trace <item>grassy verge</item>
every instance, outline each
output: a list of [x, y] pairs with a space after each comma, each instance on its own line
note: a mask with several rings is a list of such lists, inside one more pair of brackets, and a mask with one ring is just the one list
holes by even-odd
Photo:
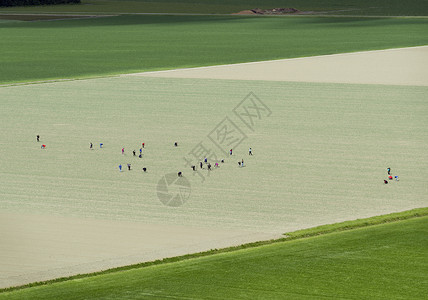
[[[332, 233], [340, 233], [351, 230], [372, 227], [375, 225], [383, 225], [416, 218], [422, 218], [425, 226], [428, 214], [428, 208], [420, 208], [407, 211], [385, 215], [328, 225], [287, 233], [287, 237], [279, 239], [252, 243], [220, 249], [213, 249], [209, 251], [176, 257], [117, 268], [89, 274], [80, 274], [75, 276], [60, 278], [42, 282], [38, 282], [18, 287], [0, 289], [0, 299], [4, 296], [9, 297], [26, 295], [38, 296], [38, 288], [45, 288], [53, 290], [53, 295], [42, 293], [43, 297], [55, 295], [63, 297], [67, 294], [56, 293], [63, 289], [58, 287], [56, 292], [56, 283], [74, 283], [79, 284], [85, 280], [96, 280], [105, 275], [119, 276], [115, 281], [125, 282], [126, 275], [122, 272], [133, 270], [137, 272], [142, 271], [146, 268], [161, 265], [171, 265], [174, 269], [174, 263], [186, 263], [185, 261], [211, 256], [215, 260], [217, 256], [220, 261], [223, 257], [214, 255], [215, 254], [245, 255], [246, 252], [235, 251], [254, 248], [258, 251], [262, 252], [269, 249], [261, 246], [273, 246], [286, 247], [287, 243], [291, 243], [297, 240], [305, 239], [309, 243], [317, 246], [317, 240], [310, 239], [316, 236], [328, 235]], [[331, 247], [336, 247], [333, 243], [341, 243], [342, 235], [333, 235], [332, 239], [337, 241], [326, 243]], [[375, 238], [377, 231], [385, 231], [382, 226], [375, 229], [370, 229], [365, 233], [376, 232], [370, 239]], [[349, 234], [361, 235], [361, 232], [357, 231]], [[263, 256], [268, 255], [268, 253], [261, 255]], [[22, 295], [19, 290], [23, 290]], [[400, 238], [398, 236], [392, 238]], [[351, 243], [355, 243], [354, 239]], [[411, 240], [409, 242], [417, 242]], [[122, 273], [124, 277], [120, 277]], [[393, 235], [393, 232], [388, 233]], [[427, 242], [425, 237], [424, 242]], [[359, 247], [364, 248], [364, 245]], [[363, 250], [368, 252], [368, 249]], [[88, 298], [88, 295], [83, 296]], [[101, 287], [96, 289], [102, 289]]]
[[2, 72], [0, 72], [0, 83], [25, 82], [63, 78], [85, 78], [124, 73], [235, 63], [359, 51], [424, 45], [428, 44], [428, 19], [384, 18], [337, 18], [315, 17], [276, 18], [193, 16], [121, 16], [112, 17], [40, 22], [10, 22], [0, 23], [0, 35], [3, 41], [0, 45]]
[[382, 224], [404, 220], [417, 217], [428, 216], [428, 207], [424, 208], [420, 208], [407, 211], [378, 216], [373, 217], [364, 219], [360, 219], [338, 223], [320, 226], [312, 228], [300, 230], [288, 233], [285, 234], [288, 239], [293, 239], [302, 238], [326, 234], [335, 232], [339, 232], [364, 227]]
[[60, 5], [36, 7], [21, 7], [1, 8], [0, 12], [8, 12], [12, 11], [25, 12], [76, 12], [81, 13], [85, 12], [92, 13], [161, 13], [191, 13], [224, 14], [234, 13], [244, 10], [259, 8], [267, 9], [278, 7], [293, 7], [302, 11], [318, 13], [333, 14], [376, 15], [394, 15], [407, 16], [405, 15], [417, 16], [428, 15], [428, 5], [427, 1], [419, 0], [406, 1], [392, 0], [367, 0], [349, 1], [327, 0], [323, 1], [311, 0], [238, 0], [231, 1], [223, 0], [187, 0], [183, 1], [171, 0], [160, 0], [154, 1], [132, 0], [121, 1], [113, 0], [83, 0], [81, 5]]

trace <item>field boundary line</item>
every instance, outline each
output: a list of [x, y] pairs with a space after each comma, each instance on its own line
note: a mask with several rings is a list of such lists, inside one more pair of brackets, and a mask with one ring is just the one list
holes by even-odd
[[345, 56], [368, 53], [381, 52], [420, 48], [424, 48], [428, 47], [428, 45], [421, 45], [419, 46], [414, 46], [395, 48], [390, 48], [375, 50], [369, 50], [350, 52], [310, 56], [306, 56], [290, 58], [278, 59], [267, 60], [239, 63], [223, 64], [207, 66], [192, 67], [150, 71], [145, 71], [129, 73], [121, 73], [109, 75], [90, 76], [86, 77], [67, 78], [63, 78], [43, 80], [23, 82], [16, 82], [0, 84], [0, 88], [4, 87], [19, 86], [29, 85], [36, 84], [43, 84], [61, 82], [82, 80], [86, 80], [108, 78], [118, 77], [137, 76], [147, 76], [145, 75], [164, 73], [178, 71], [193, 70], [197, 70], [215, 68], [234, 66], [259, 64], [271, 62], [278, 62], [296, 60], [301, 60], [305, 59], [338, 56]]
[[325, 235], [328, 234], [360, 229], [368, 227], [401, 221], [416, 218], [428, 216], [428, 207], [423, 207], [410, 210], [383, 215], [331, 224], [285, 233], [283, 238], [248, 243], [235, 246], [218, 249], [213, 249], [201, 252], [151, 261], [125, 266], [105, 270], [86, 274], [81, 274], [44, 281], [36, 282], [19, 286], [0, 289], [0, 294], [17, 290], [67, 281], [78, 279], [82, 279], [112, 273], [157, 265], [177, 262], [192, 259], [204, 257], [222, 253], [227, 253], [249, 248], [253, 248], [276, 243], [285, 242]]
[[316, 58], [338, 56], [345, 56], [368, 53], [379, 52], [396, 51], [408, 49], [423, 48], [428, 48], [428, 45], [421, 45], [419, 46], [415, 46], [395, 48], [389, 48], [377, 50], [370, 50], [362, 51], [348, 52], [332, 54], [318, 55], [312, 56], [298, 57], [292, 58], [278, 59], [259, 61], [240, 63], [223, 64], [219, 65], [206, 66], [198, 67], [180, 68], [167, 70], [151, 71], [135, 73], [121, 74], [118, 76], [134, 76], [150, 74], [157, 73], [163, 73], [175, 71], [181, 71], [198, 69], [204, 69], [224, 67], [243, 65], [249, 65], [265, 63], [272, 62], [278, 62], [296, 60], [300, 60], [312, 58]]

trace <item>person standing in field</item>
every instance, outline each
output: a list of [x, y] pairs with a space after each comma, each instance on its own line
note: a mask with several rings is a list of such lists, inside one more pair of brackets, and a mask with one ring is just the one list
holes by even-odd
[[232, 150], [231, 148], [229, 152], [230, 154], [231, 156], [232, 154]]
[[241, 166], [244, 167], [244, 160], [242, 158]]
[[131, 169], [131, 164], [128, 163], [127, 165], [129, 172]]
[[203, 166], [203, 163], [201, 161], [200, 163], [200, 167], [202, 170]]
[[142, 146], [143, 149], [145, 147], [145, 143], [143, 141]]
[[142, 153], [142, 148], [140, 148], [139, 153], [140, 151], [140, 156]]
[[252, 155], [252, 150], [250, 146], [249, 151], [249, 155]]
[[124, 153], [124, 148], [122, 148], [122, 156]]
[[122, 170], [122, 166], [123, 165], [119, 164], [119, 169], [121, 173]]
[[387, 168], [388, 175], [390, 175], [391, 169], [392, 168]]
[[90, 146], [91, 151], [93, 149], [93, 145], [91, 141]]
[[133, 150], [133, 156], [136, 156], [136, 152], [137, 151]]
[[37, 142], [39, 142], [40, 136], [38, 135], [35, 137], [37, 138]]

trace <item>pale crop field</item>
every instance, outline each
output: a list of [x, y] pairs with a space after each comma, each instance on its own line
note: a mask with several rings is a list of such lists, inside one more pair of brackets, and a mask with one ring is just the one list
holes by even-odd
[[[427, 118], [426, 87], [262, 82], [185, 79], [135, 78], [109, 78], [92, 80], [5, 87], [0, 88], [2, 129], [1, 208], [16, 211], [178, 224], [235, 227], [280, 232], [308, 225], [312, 225], [416, 207], [426, 204]], [[227, 116], [248, 136], [234, 151], [233, 156], [221, 155], [227, 161], [214, 171], [202, 170], [205, 182], [188, 167], [183, 159], [201, 140], [210, 150], [216, 147], [206, 136]], [[191, 184], [191, 194], [184, 206], [177, 208], [165, 207], [157, 198], [156, 185], [163, 174], [182, 171]], [[231, 111], [250, 92], [254, 92], [273, 113], [256, 120], [252, 131]], [[387, 167], [391, 167], [394, 175], [400, 175], [400, 182], [383, 185]], [[139, 150], [141, 141], [146, 143], [142, 159], [132, 156], [131, 150]], [[239, 168], [237, 161], [245, 160], [245, 168]], [[127, 162], [132, 164], [132, 171], [125, 170]], [[249, 158], [248, 147], [252, 147], [254, 155]], [[36, 134], [41, 134], [41, 143], [36, 142]], [[120, 163], [125, 167], [123, 173], [117, 168]], [[46, 150], [39, 149], [41, 144], [47, 144]], [[141, 170], [144, 166], [149, 170], [145, 175]], [[95, 150], [88, 149], [91, 141]], [[172, 147], [176, 140], [180, 147]], [[120, 154], [123, 146], [126, 154]]]
[[[96, 220], [125, 221], [137, 224], [179, 226], [190, 228], [208, 228], [229, 231], [237, 230], [274, 235], [301, 228], [427, 206], [427, 172], [428, 127], [426, 98], [428, 87], [348, 84], [133, 77], [112, 77], [108, 78], [0, 87], [1, 125], [0, 211], [4, 213], [77, 218]], [[190, 196], [182, 207], [165, 206], [158, 198], [157, 187], [162, 175], [181, 172], [191, 185]], [[215, 150], [224, 162], [209, 172], [206, 167], [200, 171], [204, 180], [185, 163], [184, 159], [201, 141], [208, 150]], [[221, 141], [215, 129], [226, 117], [239, 128], [240, 137], [246, 136], [239, 146], [233, 145], [233, 155], [222, 154], [208, 135], [227, 151], [234, 138]], [[264, 103], [263, 110], [249, 110], [254, 114], [252, 130], [232, 111], [251, 91]], [[401, 181], [384, 184], [387, 167], [391, 167], [393, 175], [399, 175]], [[71, 242], [66, 246], [68, 253], [79, 253], [79, 247]], [[132, 155], [134, 149], [138, 152], [143, 141], [145, 145], [141, 159]], [[21, 230], [14, 223], [7, 231]], [[9, 254], [5, 251], [1, 254], [5, 263]], [[45, 255], [58, 249], [43, 249]], [[173, 248], [175, 235], [171, 235], [170, 243]], [[246, 167], [237, 166], [243, 158]], [[253, 156], [248, 155], [249, 146], [253, 149]], [[126, 163], [131, 163], [132, 171], [127, 170]], [[48, 271], [50, 266], [46, 265], [39, 270]], [[35, 142], [38, 133], [42, 141]], [[95, 149], [88, 149], [91, 141]], [[118, 164], [124, 167], [119, 173]], [[120, 154], [123, 146], [126, 154]], [[200, 161], [194, 158], [195, 165]]]

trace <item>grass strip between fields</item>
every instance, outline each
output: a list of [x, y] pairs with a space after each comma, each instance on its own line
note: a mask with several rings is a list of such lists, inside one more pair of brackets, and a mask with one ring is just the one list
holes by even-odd
[[36, 282], [20, 286], [0, 289], [0, 293], [23, 289], [32, 287], [45, 285], [77, 279], [87, 278], [90, 277], [134, 269], [157, 265], [170, 263], [222, 253], [231, 252], [243, 249], [252, 248], [282, 242], [306, 238], [340, 232], [372, 226], [395, 222], [420, 217], [428, 216], [428, 207], [424, 207], [401, 212], [348, 221], [299, 230], [292, 232], [286, 233], [284, 238], [261, 241], [250, 243], [219, 249], [212, 249], [207, 251], [169, 258], [125, 266], [86, 274], [80, 274], [72, 276], [59, 278], [51, 280]]

